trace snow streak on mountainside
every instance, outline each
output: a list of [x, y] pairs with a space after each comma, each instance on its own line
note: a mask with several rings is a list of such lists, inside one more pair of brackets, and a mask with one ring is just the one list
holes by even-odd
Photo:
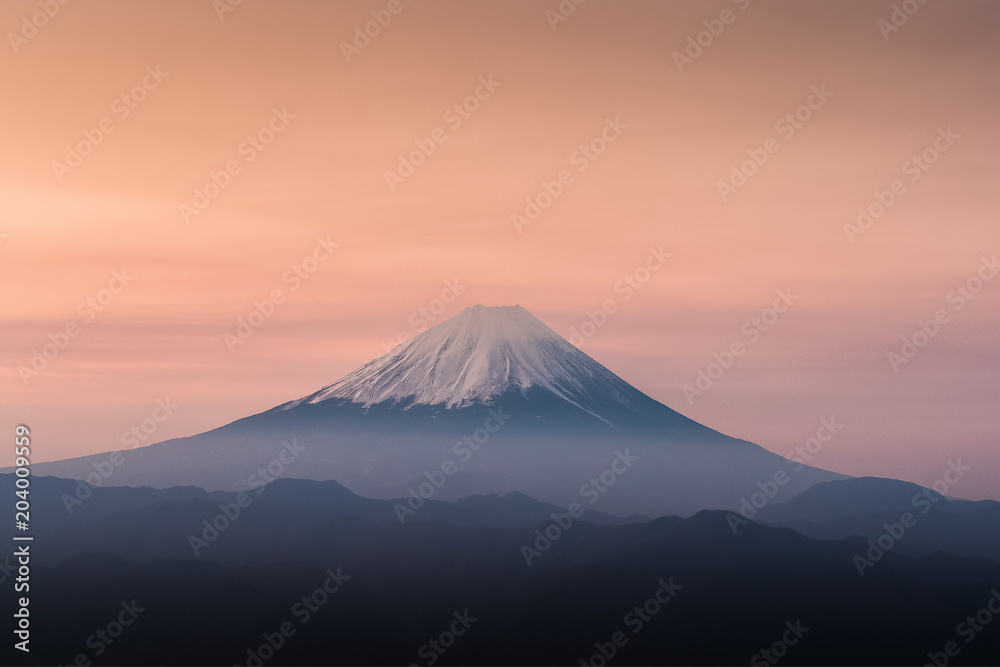
[[306, 397], [279, 407], [284, 411], [305, 403], [315, 404], [330, 399], [340, 399], [369, 406], [388, 402], [403, 405], [438, 405], [448, 408], [461, 408], [476, 404], [491, 404], [503, 394], [514, 391], [523, 394], [534, 388], [541, 389], [609, 423], [608, 414], [620, 412], [623, 407], [637, 413], [650, 399], [572, 345], [521, 307], [486, 307], [479, 305], [467, 309], [366, 364], [340, 380]]
[[[194, 436], [157, 443], [128, 453], [114, 473], [114, 485], [167, 487], [192, 484], [211, 490], [246, 490], [260, 470], [281, 461], [284, 475], [319, 480], [335, 480], [360, 495], [384, 500], [402, 497], [447, 463], [455, 466], [455, 474], [434, 498], [454, 500], [467, 495], [518, 492], [561, 507], [581, 500], [581, 481], [617, 472], [612, 463], [623, 455], [637, 461], [601, 500], [601, 510], [614, 514], [689, 515], [706, 508], [738, 510], [742, 499], [759, 491], [759, 482], [788, 467], [788, 461], [751, 443], [723, 435], [676, 412], [634, 388], [518, 306], [467, 309], [311, 395]], [[107, 453], [34, 465], [34, 474], [89, 480], [109, 465]], [[843, 479], [842, 475], [808, 467], [794, 473], [781, 492], [787, 498], [817, 482]], [[291, 446], [297, 454], [291, 463], [282, 458]]]

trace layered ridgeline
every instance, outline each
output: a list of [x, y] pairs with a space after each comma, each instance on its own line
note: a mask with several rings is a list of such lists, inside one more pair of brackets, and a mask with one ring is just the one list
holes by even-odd
[[563, 506], [577, 501], [587, 508], [618, 514], [690, 514], [704, 508], [735, 509], [781, 471], [784, 485], [769, 488], [779, 502], [818, 482], [839, 479], [844, 476], [792, 463], [751, 443], [728, 437], [689, 419], [640, 392], [546, 326], [521, 307], [470, 307], [313, 394], [199, 435], [166, 441], [111, 457], [106, 454], [35, 465], [35, 474], [99, 481], [98, 468], [110, 474], [104, 484], [161, 487], [192, 484], [206, 489], [241, 490], [276, 476], [338, 481], [359, 494], [377, 498], [399, 498], [412, 492], [447, 500], [473, 494], [520, 492]]

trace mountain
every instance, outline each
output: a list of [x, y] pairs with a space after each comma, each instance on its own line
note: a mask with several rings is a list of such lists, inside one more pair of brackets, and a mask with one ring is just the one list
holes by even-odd
[[[30, 664], [86, 664], [77, 654], [103, 665], [213, 665], [450, 664], [483, 665], [673, 664], [688, 665], [774, 664], [778, 649], [789, 665], [871, 664], [921, 665], [951, 642], [960, 641], [960, 659], [949, 664], [995, 664], [1000, 637], [989, 627], [969, 644], [955, 626], [992, 603], [1000, 582], [1000, 563], [942, 555], [911, 560], [891, 551], [861, 578], [852, 559], [868, 547], [861, 538], [825, 542], [750, 521], [734, 534], [725, 513], [705, 511], [686, 519], [670, 517], [616, 527], [579, 522], [559, 531], [551, 520], [544, 526], [486, 526], [434, 521], [401, 524], [392, 516], [369, 518], [302, 511], [287, 515], [278, 505], [263, 505], [272, 492], [330, 495], [335, 504], [348, 495], [333, 482], [276, 481], [197, 554], [189, 547], [188, 538], [220, 511], [217, 503], [181, 497], [93, 521], [79, 520], [59, 533], [36, 534], [31, 583], [32, 639]], [[134, 623], [110, 630], [124, 608], [138, 613]], [[7, 645], [3, 665], [29, 662]], [[111, 641], [98, 641], [94, 633], [106, 629]], [[468, 633], [453, 622], [468, 617]]]
[[406, 496], [448, 501], [470, 495], [522, 493], [565, 508], [575, 501], [585, 509], [620, 515], [688, 515], [705, 508], [734, 509], [780, 471], [789, 473], [776, 501], [786, 499], [818, 482], [845, 478], [835, 473], [796, 465], [751, 443], [726, 436], [696, 422], [645, 395], [567, 341], [521, 307], [470, 307], [335, 382], [303, 397], [199, 435], [167, 441], [124, 452], [112, 468], [107, 454], [34, 465], [35, 474], [91, 480], [95, 484], [158, 487], [193, 485], [210, 490], [247, 490], [277, 476], [337, 481], [365, 497], [386, 499]]
[[[787, 501], [763, 507], [753, 518], [769, 525], [789, 527], [804, 535], [817, 539], [836, 540], [859, 536], [876, 541], [892, 527], [900, 537], [893, 539], [892, 551], [905, 556], [926, 556], [942, 552], [973, 558], [987, 558], [1000, 562], [1000, 502], [991, 500], [975, 501], [948, 498], [933, 490], [900, 480], [872, 477], [818, 483]], [[903, 525], [903, 514], [910, 514], [909, 525]]]
[[608, 428], [624, 428], [645, 425], [670, 426], [695, 432], [709, 430], [649, 398], [564, 339], [520, 306], [496, 307], [477, 305], [462, 312], [373, 360], [338, 381], [300, 399], [275, 407], [274, 411], [287, 411], [305, 406], [346, 405], [407, 410], [419, 406], [433, 408], [437, 417], [446, 411], [501, 405], [506, 409], [527, 403], [537, 411], [536, 418], [557, 418], [593, 429], [595, 419]]
[[[517, 492], [512, 492], [502, 496], [496, 494], [468, 496], [451, 502], [452, 506], [479, 512], [481, 516], [502, 518], [509, 525], [536, 525], [552, 521], [552, 515], [565, 513], [565, 508], [546, 503], [542, 503], [524, 494]], [[649, 518], [641, 515], [633, 515], [626, 517], [613, 516], [593, 510], [585, 510], [579, 520], [598, 525], [622, 525], [649, 521]]]
[[[914, 499], [926, 492], [941, 498], [939, 494], [913, 483], [889, 478], [869, 477], [861, 477], [833, 482], [819, 483], [788, 500], [763, 507], [754, 519], [783, 524], [801, 521], [825, 522], [860, 515], [888, 511], [893, 512], [914, 511]], [[958, 501], [965, 504], [971, 501]]]
[[[104, 552], [130, 558], [148, 558], [191, 554], [187, 540], [175, 539], [168, 552], [161, 547], [163, 533], [201, 530], [203, 520], [216, 518], [222, 507], [240, 507], [240, 531], [246, 534], [244, 543], [256, 534], [261, 540], [258, 551], [268, 553], [267, 543], [274, 538], [275, 529], [260, 530], [261, 523], [274, 523], [293, 530], [307, 515], [312, 522], [342, 517], [393, 524], [434, 522], [485, 527], [530, 527], [552, 521], [553, 514], [565, 513], [565, 508], [541, 502], [521, 493], [470, 496], [451, 502], [429, 500], [417, 512], [400, 515], [396, 506], [406, 504], [406, 498], [383, 500], [360, 497], [337, 482], [280, 478], [247, 494], [249, 500], [239, 504], [236, 491], [208, 491], [195, 487], [173, 487], [165, 489], [108, 486], [94, 489], [84, 502], [72, 502], [79, 482], [55, 477], [33, 477], [32, 527], [35, 538], [50, 545], [38, 560], [59, 561], [74, 553]], [[621, 525], [649, 521], [644, 516], [619, 517], [589, 510], [579, 520], [597, 525]], [[0, 474], [0, 490], [14, 494], [16, 475]]]

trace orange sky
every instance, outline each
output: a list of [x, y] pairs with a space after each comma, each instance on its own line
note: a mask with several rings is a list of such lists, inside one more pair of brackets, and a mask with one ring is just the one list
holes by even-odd
[[[815, 434], [822, 418], [835, 417], [845, 428], [811, 462], [832, 470], [933, 483], [955, 458], [972, 467], [955, 495], [1000, 498], [998, 319], [1000, 280], [985, 282], [972, 299], [948, 294], [1000, 251], [998, 226], [1000, 6], [987, 2], [928, 2], [890, 33], [892, 2], [833, 0], [826, 2], [654, 2], [589, 0], [552, 28], [557, 1], [314, 2], [246, 0], [221, 16], [211, 1], [71, 2], [43, 20], [39, 3], [9, 0], [0, 5], [0, 78], [5, 92], [0, 125], [0, 249], [4, 423], [34, 428], [37, 462], [121, 447], [120, 435], [152, 414], [159, 398], [181, 405], [149, 440], [194, 434], [311, 392], [381, 353], [456, 279], [459, 294], [441, 318], [472, 304], [520, 304], [566, 337], [610, 298], [616, 310], [583, 346], [589, 354], [651, 396], [712, 427], [783, 453]], [[948, 319], [912, 360], [894, 371], [887, 356], [941, 308]], [[284, 299], [248, 340], [227, 346], [224, 336], [276, 289]], [[736, 341], [746, 352], [690, 403], [683, 389]], [[672, 256], [628, 300], [615, 285], [661, 247]], [[898, 180], [889, 210], [850, 242], [844, 228]], [[561, 175], [566, 179], [557, 198], [519, 232], [513, 215]], [[771, 305], [781, 288], [798, 298], [754, 341], [743, 326]], [[36, 377], [17, 372], [68, 325], [77, 333]], [[750, 155], [768, 159], [724, 199], [717, 184]], [[419, 143], [435, 150], [405, 179], [385, 178]], [[388, 23], [348, 60], [343, 48], [374, 16]], [[184, 214], [213, 174], [225, 184], [201, 212]], [[675, 54], [700, 38], [707, 46], [679, 71]], [[324, 258], [304, 281], [293, 269], [309, 256]], [[923, 169], [910, 160], [925, 151], [935, 160]], [[66, 152], [84, 142], [78, 165]], [[593, 141], [600, 156], [579, 152]]]

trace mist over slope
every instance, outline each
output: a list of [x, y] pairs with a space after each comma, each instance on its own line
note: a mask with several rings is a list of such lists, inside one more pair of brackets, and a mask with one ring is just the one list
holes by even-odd
[[[446, 500], [473, 494], [521, 492], [561, 507], [582, 499], [595, 509], [621, 515], [690, 514], [702, 509], [734, 509], [779, 471], [788, 474], [780, 491], [785, 499], [817, 482], [841, 479], [845, 476], [790, 462], [751, 443], [723, 435], [684, 416], [639, 391], [519, 307], [474, 307], [468, 308], [314, 393], [200, 435], [167, 441], [124, 453], [108, 484], [162, 487], [191, 484], [210, 490], [241, 490], [278, 476], [338, 481], [359, 494], [375, 498], [391, 498], [416, 493]], [[36, 465], [37, 474], [85, 479], [108, 467], [106, 454]]]

